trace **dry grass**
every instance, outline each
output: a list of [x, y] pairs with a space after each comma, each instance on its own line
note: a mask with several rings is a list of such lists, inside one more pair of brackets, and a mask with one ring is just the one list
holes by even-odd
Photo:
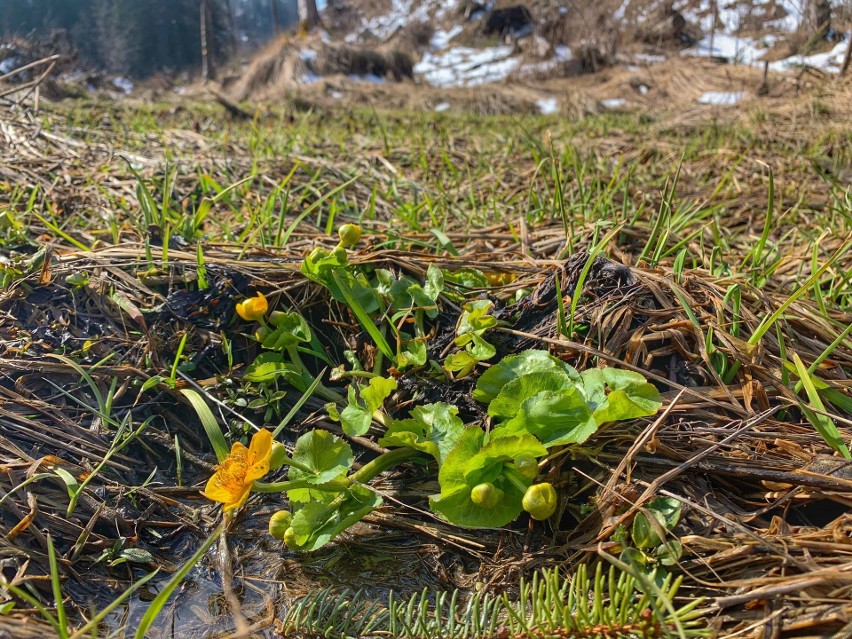
[[242, 76], [229, 89], [232, 96], [238, 100], [268, 100], [289, 97], [299, 86], [327, 76], [370, 76], [397, 81], [413, 78], [413, 62], [410, 55], [401, 49], [360, 47], [339, 43], [322, 42], [318, 37], [303, 39], [284, 36], [266, 47], [255, 59]]
[[[643, 371], [665, 394], [662, 416], [605, 429], [586, 450], [562, 462], [566, 510], [560, 526], [470, 533], [423, 516], [423, 498], [435, 490], [432, 479], [413, 470], [395, 474], [382, 487], [400, 500], [315, 557], [287, 553], [262, 534], [263, 514], [277, 508], [272, 497], [256, 496], [207, 567], [236, 589], [227, 593], [201, 570], [165, 614], [164, 624], [192, 615], [194, 630], [230, 633], [235, 611], [268, 629], [294, 597], [328, 582], [374, 589], [487, 585], [502, 590], [536, 567], [558, 563], [567, 569], [614, 549], [614, 533], [654, 496], [672, 496], [684, 505], [685, 519], [675, 532], [687, 551], [676, 570], [685, 576], [684, 596], [709, 596], [709, 621], [725, 636], [832, 636], [852, 617], [852, 470], [823, 441], [805, 417], [785, 364], [793, 350], [809, 365], [829, 353], [814, 374], [849, 398], [852, 366], [849, 340], [829, 348], [851, 322], [849, 189], [835, 179], [852, 165], [846, 140], [849, 87], [827, 84], [807, 87], [799, 95], [763, 101], [760, 109], [726, 123], [714, 109], [677, 110], [661, 115], [590, 117], [578, 123], [526, 118], [487, 121], [370, 111], [277, 112], [250, 124], [230, 123], [211, 107], [51, 109], [37, 117], [30, 111], [0, 110], [0, 141], [15, 154], [0, 157], [0, 197], [8, 281], [0, 296], [0, 524], [3, 534], [3, 574], [50, 605], [45, 533], [59, 545], [64, 592], [82, 616], [151, 567], [176, 568], [220, 516], [198, 494], [214, 462], [195, 414], [167, 384], [140, 389], [155, 374], [167, 375], [182, 337], [186, 336], [186, 375], [210, 397], [257, 421], [263, 415], [232, 402], [242, 368], [256, 356], [256, 347], [230, 319], [234, 297], [262, 289], [274, 304], [300, 309], [337, 362], [344, 347], [363, 344], [349, 313], [298, 273], [300, 259], [316, 244], [334, 245], [324, 230], [333, 209], [338, 221], [363, 215], [368, 237], [354, 261], [422, 278], [429, 264], [516, 274], [514, 283], [492, 292], [515, 322], [493, 334], [501, 355], [531, 346], [549, 349], [579, 368], [608, 365]], [[173, 176], [169, 207], [183, 216], [210, 192], [200, 174], [224, 186], [246, 179], [191, 236], [164, 249], [140, 219], [139, 185], [127, 161], [165, 203], [164, 175]], [[624, 227], [581, 287], [575, 321], [586, 329], [568, 340], [557, 331], [556, 274], [564, 292], [573, 292], [600, 229], [615, 222]], [[654, 91], [692, 95], [720, 81], [709, 66], [705, 75], [659, 74]], [[767, 165], [774, 170], [778, 196], [764, 263], [747, 260], [761, 237], [768, 187]], [[35, 611], [20, 601], [13, 615], [0, 623], [17, 637], [44, 636]], [[313, 399], [300, 412], [288, 436], [314, 426], [336, 428]], [[105, 566], [118, 539], [152, 554], [145, 562]], [[91, 481], [70, 516], [66, 487], [55, 468]], [[128, 447], [108, 456], [123, 419], [137, 427], [150, 417], [152, 421]], [[262, 217], [269, 198], [295, 232], [283, 246], [273, 241], [277, 216]], [[819, 282], [787, 305], [791, 296], [830, 255], [837, 255]], [[296, 224], [300, 212], [356, 175], [343, 193]], [[786, 305], [786, 311], [755, 347], [747, 342], [765, 319]], [[199, 242], [214, 296], [197, 293]], [[834, 406], [828, 411], [848, 443], [852, 414]], [[448, 389], [414, 384], [398, 396], [399, 403]], [[460, 393], [457, 400], [467, 421], [481, 419], [483, 410]], [[558, 201], [547, 158], [555, 152], [565, 195]], [[600, 91], [622, 88], [629, 74], [613, 72]], [[448, 303], [435, 331], [454, 324], [456, 310]], [[430, 228], [441, 228], [454, 250], [441, 250]], [[533, 292], [515, 307], [507, 301], [519, 287]], [[287, 202], [272, 194], [289, 174]], [[224, 410], [222, 418], [237, 436], [240, 421]], [[663, 194], [681, 163], [675, 196]], [[670, 208], [664, 239], [655, 223]], [[230, 341], [233, 367], [223, 352], [223, 335]], [[69, 277], [84, 273], [89, 281], [77, 287]], [[676, 264], [681, 248], [694, 263]], [[97, 401], [112, 396], [109, 415]], [[567, 238], [559, 210], [573, 229]], [[176, 438], [183, 466], [178, 476]]]

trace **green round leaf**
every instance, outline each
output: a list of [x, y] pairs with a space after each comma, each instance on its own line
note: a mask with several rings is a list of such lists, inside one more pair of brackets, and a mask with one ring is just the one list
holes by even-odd
[[545, 371], [565, 371], [571, 379], [579, 379], [579, 374], [571, 367], [542, 350], [527, 350], [517, 354], [505, 357], [482, 374], [479, 379], [473, 396], [477, 401], [489, 402], [496, 398], [505, 385], [511, 381], [526, 374]]
[[299, 437], [296, 443], [292, 458], [301, 466], [308, 468], [310, 472], [291, 466], [288, 472], [289, 480], [303, 479], [313, 484], [324, 484], [345, 475], [350, 468], [354, 460], [353, 452], [349, 444], [328, 432], [323, 430], [313, 430]]

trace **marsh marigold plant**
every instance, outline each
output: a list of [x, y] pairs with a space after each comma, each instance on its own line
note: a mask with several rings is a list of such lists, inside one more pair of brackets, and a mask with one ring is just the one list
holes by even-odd
[[225, 512], [236, 509], [243, 505], [250, 494], [253, 482], [260, 479], [269, 472], [272, 452], [272, 435], [267, 429], [262, 429], [253, 436], [248, 448], [240, 442], [234, 443], [228, 456], [217, 466], [214, 474], [208, 482], [203, 493], [210, 500], [223, 503]]

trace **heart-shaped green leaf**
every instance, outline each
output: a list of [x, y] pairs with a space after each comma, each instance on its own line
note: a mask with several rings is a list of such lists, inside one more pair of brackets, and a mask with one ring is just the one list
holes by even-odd
[[388, 447], [407, 447], [422, 451], [433, 456], [440, 464], [457, 443], [465, 427], [461, 419], [457, 417], [458, 408], [445, 403], [436, 403], [419, 406], [412, 410], [410, 419], [396, 420], [388, 429], [384, 437], [379, 440], [380, 445]]
[[473, 395], [474, 399], [481, 402], [489, 402], [496, 398], [504, 386], [514, 379], [530, 373], [549, 371], [563, 371], [572, 379], [579, 380], [579, 375], [576, 370], [542, 350], [527, 350], [517, 354], [505, 357], [485, 371], [480, 377]]

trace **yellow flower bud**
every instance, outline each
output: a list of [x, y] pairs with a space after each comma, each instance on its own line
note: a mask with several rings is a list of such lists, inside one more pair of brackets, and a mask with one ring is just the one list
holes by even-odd
[[288, 317], [288, 313], [281, 311], [272, 311], [269, 315], [269, 321], [272, 325], [277, 327]]
[[272, 450], [269, 462], [270, 470], [277, 470], [283, 465], [285, 460], [287, 457], [287, 451], [285, 446], [281, 442], [274, 441], [272, 444]]
[[345, 224], [338, 228], [338, 234], [340, 238], [340, 242], [342, 246], [349, 247], [355, 245], [360, 241], [362, 233], [360, 226], [353, 224]]
[[285, 537], [287, 530], [289, 530], [292, 518], [292, 514], [286, 510], [279, 510], [272, 515], [269, 522], [269, 533], [275, 539], [283, 541]]
[[539, 471], [537, 462], [535, 458], [528, 455], [518, 457], [514, 460], [515, 468], [521, 476], [528, 480], [533, 480], [537, 476]]
[[256, 296], [244, 300], [236, 305], [237, 314], [244, 320], [249, 321], [255, 321], [264, 317], [269, 308], [268, 303], [264, 295], [258, 292]]
[[553, 486], [547, 482], [532, 485], [528, 488], [523, 498], [522, 503], [523, 509], [529, 513], [533, 519], [541, 521], [549, 518], [555, 513], [557, 505], [557, 494]]
[[471, 491], [471, 501], [482, 508], [491, 509], [495, 508], [502, 500], [504, 492], [490, 483], [482, 483], [475, 486]]
[[284, 533], [282, 539], [287, 547], [293, 549], [298, 549], [298, 545], [296, 541], [296, 534], [295, 530], [290, 526]]

